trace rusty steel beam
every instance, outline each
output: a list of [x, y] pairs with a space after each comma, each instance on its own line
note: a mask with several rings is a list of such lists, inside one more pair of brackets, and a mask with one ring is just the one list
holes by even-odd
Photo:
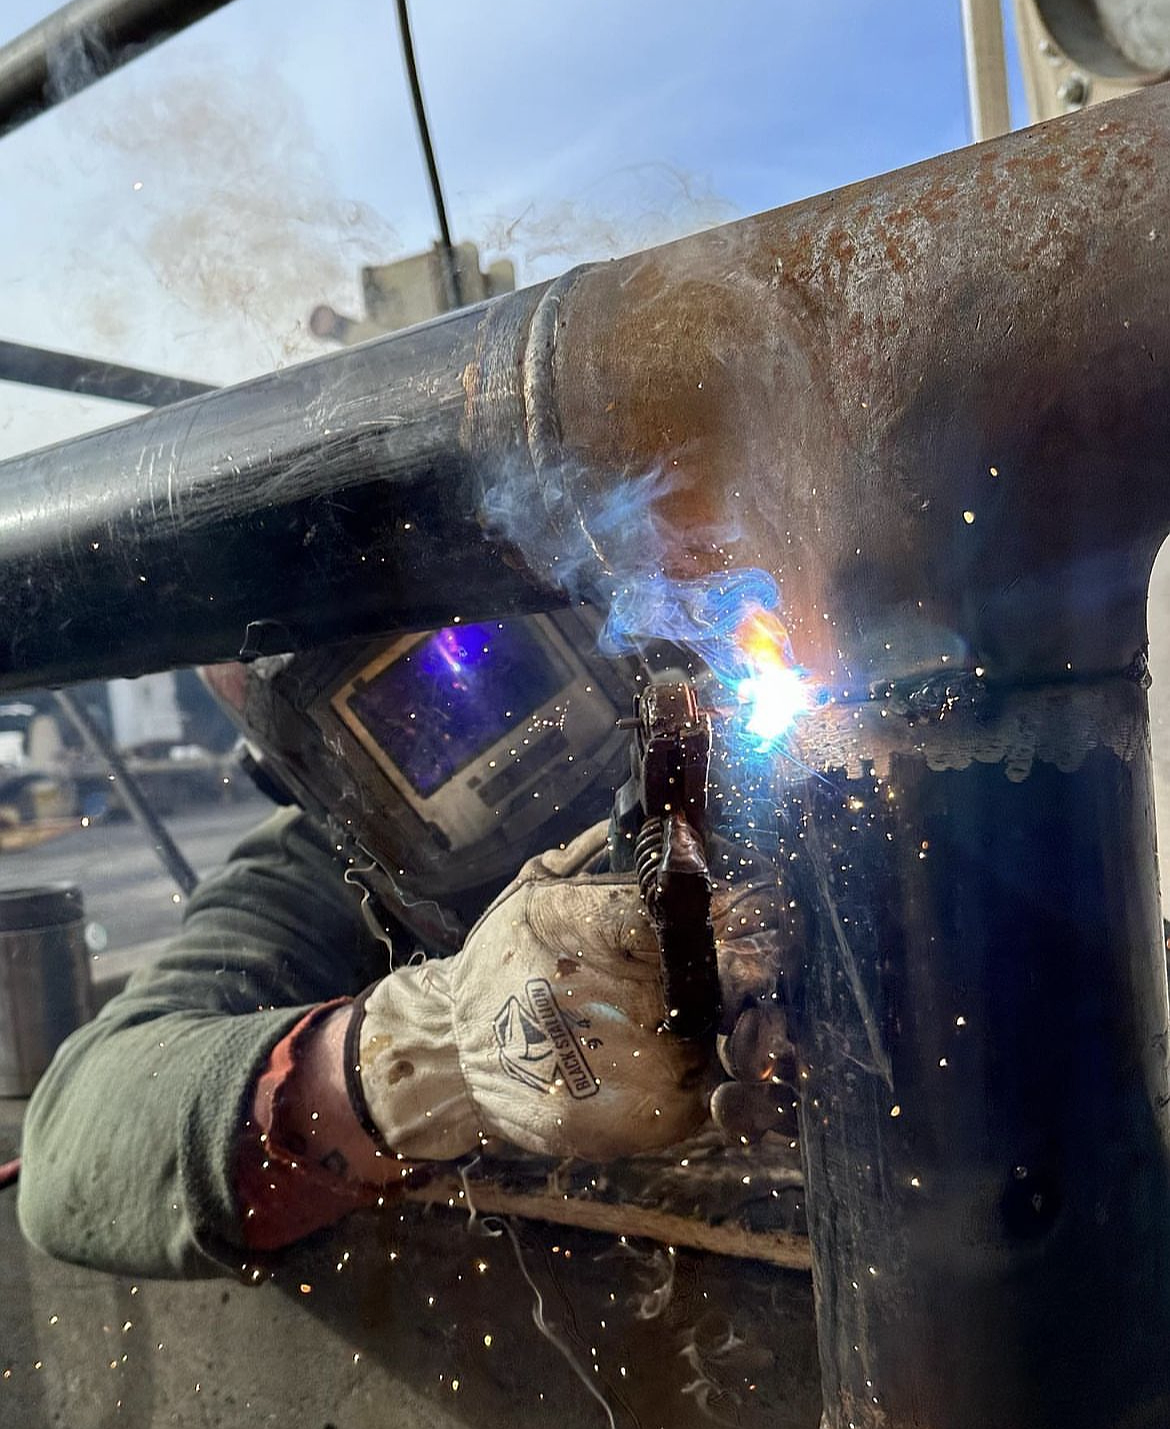
[[[805, 964], [786, 979], [802, 1066], [802, 1120], [828, 1429], [1148, 1429], [1170, 1422], [1170, 1016], [1157, 905], [1144, 687], [1145, 601], [1152, 558], [1170, 527], [1170, 89], [1159, 89], [617, 262], [0, 465], [0, 683], [4, 688], [297, 648], [349, 635], [548, 607], [562, 599], [556, 560], [630, 474], [666, 472], [657, 510], [676, 577], [754, 563], [777, 574], [795, 655], [834, 701], [805, 723], [799, 758], [823, 777], [777, 791], [778, 839], [807, 927]], [[485, 490], [519, 490], [528, 526], [504, 542], [483, 515]]]
[[780, 794], [779, 850], [806, 920], [807, 955], [788, 992], [802, 1067], [802, 1130], [828, 1429], [1149, 1429], [1170, 1422], [1170, 1140], [1166, 969], [1158, 906], [1144, 685], [1145, 606], [1152, 559], [1170, 527], [1170, 96], [1164, 88], [564, 280], [544, 300], [537, 465], [608, 475], [678, 461], [682, 475], [659, 513], [679, 533], [672, 574], [712, 564], [704, 533], [737, 525], [727, 558], [776, 572], [796, 653], [839, 703], [805, 723], [798, 761], [822, 776]]
[[[680, 531], [674, 574], [692, 573], [704, 557], [684, 537], [734, 516], [742, 532], [733, 556], [779, 572], [798, 655], [834, 686], [863, 685], [971, 651], [1003, 677], [1118, 668], [1143, 644], [1147, 567], [1165, 532], [1161, 478], [1165, 445], [1166, 93], [1159, 90], [562, 279], [0, 464], [0, 689], [169, 667], [177, 659], [229, 659], [243, 647], [248, 624], [266, 621], [268, 648], [293, 647], [468, 614], [545, 608], [559, 600], [551, 570], [527, 568], [485, 535], [478, 494], [507, 469], [538, 491], [544, 473], [576, 464], [582, 501], [623, 474], [682, 460], [664, 513]], [[466, 565], [461, 595], [446, 577], [455, 558]], [[1079, 606], [1068, 593], [1109, 570]]]

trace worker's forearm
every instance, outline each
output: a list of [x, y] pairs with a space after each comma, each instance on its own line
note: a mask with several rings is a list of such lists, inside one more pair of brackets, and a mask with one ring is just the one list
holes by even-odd
[[[253, 1149], [261, 1150], [252, 1122], [254, 1094], [292, 1028], [315, 1017], [331, 995], [356, 992], [385, 970], [385, 949], [367, 933], [335, 858], [332, 840], [298, 812], [280, 812], [242, 841], [225, 867], [202, 882], [190, 899], [182, 931], [156, 965], [136, 973], [125, 990], [61, 1048], [30, 1101], [24, 1124], [20, 1216], [28, 1238], [55, 1256], [118, 1273], [187, 1276], [228, 1271], [250, 1275], [248, 1224], [241, 1220], [240, 1168], [249, 1130]], [[262, 1154], [256, 1158], [256, 1185], [266, 1170]]]
[[242, 1271], [245, 1258], [230, 1173], [240, 1123], [258, 1067], [299, 1015], [296, 1008], [257, 1011], [248, 1017], [211, 1017], [194, 1012], [162, 1012], [152, 1017], [144, 999], [131, 998], [82, 1028], [62, 1047], [32, 1097], [24, 1119], [19, 1211], [26, 1236], [53, 1256], [104, 1270], [160, 1277]]

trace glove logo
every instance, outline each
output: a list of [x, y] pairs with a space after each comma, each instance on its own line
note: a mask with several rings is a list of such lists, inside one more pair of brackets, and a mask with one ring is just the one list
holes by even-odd
[[533, 978], [526, 981], [523, 1000], [512, 994], [493, 1020], [501, 1067], [510, 1077], [538, 1091], [549, 1092], [560, 1081], [576, 1100], [596, 1095], [599, 1085], [588, 1064], [576, 1033], [578, 1029], [590, 1027], [589, 1020], [565, 1012], [556, 1001], [551, 984], [545, 978]]

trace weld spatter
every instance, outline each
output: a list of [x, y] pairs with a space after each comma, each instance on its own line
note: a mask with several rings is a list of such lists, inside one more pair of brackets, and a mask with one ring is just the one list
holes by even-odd
[[932, 770], [963, 770], [975, 763], [1000, 764], [1011, 782], [1025, 781], [1036, 763], [1049, 764], [1066, 773], [1077, 772], [1093, 749], [1106, 749], [1127, 764], [1147, 748], [1149, 739], [1144, 697], [1139, 687], [1121, 677], [1090, 684], [1057, 684], [1032, 689], [989, 693], [976, 705], [956, 703], [943, 718], [910, 720], [889, 701], [875, 701], [865, 706], [829, 705], [806, 718], [794, 736], [794, 754], [809, 768], [820, 771], [843, 770], [849, 779], [872, 773], [888, 776], [892, 755], [917, 756]]

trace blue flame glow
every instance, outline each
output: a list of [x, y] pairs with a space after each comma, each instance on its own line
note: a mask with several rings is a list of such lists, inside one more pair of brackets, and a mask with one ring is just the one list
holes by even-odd
[[745, 568], [687, 580], [670, 579], [658, 571], [631, 580], [614, 594], [599, 644], [606, 654], [624, 654], [640, 650], [647, 640], [668, 640], [695, 652], [730, 691], [754, 673], [734, 639], [745, 616], [753, 607], [771, 611], [779, 602], [779, 589], [773, 577], [758, 568]]
[[[595, 471], [570, 464], [542, 472], [535, 492], [528, 466], [519, 462], [498, 473], [484, 496], [481, 515], [487, 530], [512, 542], [532, 567], [571, 598], [609, 611], [598, 645], [605, 655], [640, 655], [652, 664], [675, 657], [655, 647], [666, 641], [710, 670], [714, 689], [703, 688], [702, 698], [712, 709], [714, 728], [710, 790], [712, 826], [751, 856], [780, 848], [782, 788], [792, 773], [811, 776], [800, 759], [795, 737], [802, 716], [827, 702], [829, 693], [797, 665], [779, 617], [780, 591], [773, 577], [759, 568], [728, 569], [700, 579], [670, 579], [663, 567], [733, 549], [742, 537], [737, 512], [726, 511], [702, 528], [689, 519], [684, 531], [672, 525], [664, 499], [689, 490], [696, 480], [679, 465], [602, 482]], [[744, 622], [765, 612], [760, 641], [744, 640]]]
[[[731, 699], [727, 734], [759, 755], [781, 749], [801, 715], [820, 703], [806, 672], [796, 665], [784, 627], [770, 614], [778, 608], [780, 592], [773, 577], [759, 568], [743, 568], [697, 579], [673, 580], [658, 572], [630, 582], [614, 594], [600, 643], [605, 653], [622, 654], [642, 649], [648, 640], [666, 640], [698, 655]], [[758, 618], [766, 612], [767, 624]]]

